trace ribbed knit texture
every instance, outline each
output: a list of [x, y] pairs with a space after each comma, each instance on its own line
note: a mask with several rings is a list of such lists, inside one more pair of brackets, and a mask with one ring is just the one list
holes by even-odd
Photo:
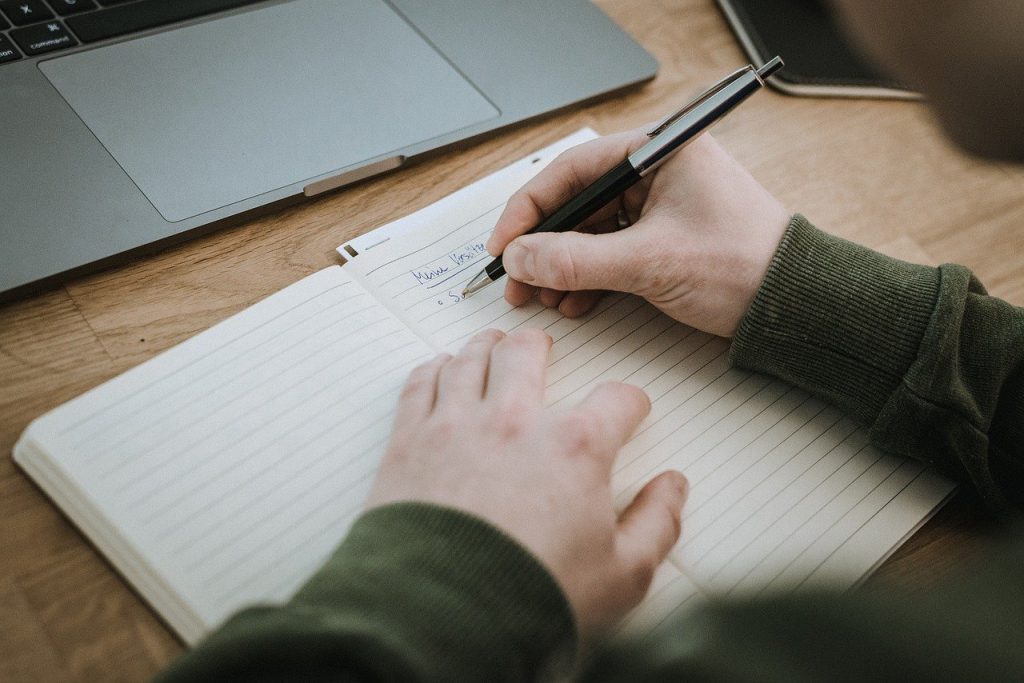
[[995, 511], [1024, 506], [1024, 310], [989, 296], [966, 267], [951, 264], [934, 268], [901, 262], [816, 229], [799, 214], [793, 218], [771, 262], [765, 278], [734, 339], [730, 357], [736, 365], [777, 376], [835, 404], [869, 428], [871, 444], [887, 452], [921, 460], [969, 486]]
[[870, 425], [915, 358], [935, 304], [939, 286], [938, 269], [902, 262], [817, 230], [800, 214], [793, 217], [752, 305], [738, 329], [732, 345], [731, 359], [736, 365], [770, 374], [822, 396], [862, 422]]
[[570, 671], [575, 659], [575, 632], [571, 610], [555, 580], [522, 546], [489, 524], [460, 511], [419, 503], [400, 503], [368, 511], [357, 522], [333, 556], [284, 608], [251, 608], [240, 613], [165, 673], [166, 680], [299, 680], [338, 680], [338, 675], [378, 680], [482, 681], [549, 680]]

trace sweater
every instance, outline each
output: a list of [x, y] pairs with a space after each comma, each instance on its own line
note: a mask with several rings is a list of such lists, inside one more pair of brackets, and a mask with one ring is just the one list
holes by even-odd
[[[530, 552], [494, 526], [458, 510], [409, 501], [365, 511], [325, 565], [286, 605], [250, 607], [234, 616], [157, 678], [163, 681], [226, 680], [611, 680], [1024, 680], [1024, 543], [1015, 535], [993, 550], [989, 560], [923, 595], [862, 590], [840, 595], [826, 593], [742, 601], [714, 600], [640, 638], [603, 643], [581, 662], [572, 612], [556, 581]], [[1024, 498], [1024, 311], [991, 297], [964, 266], [931, 268], [901, 262], [819, 231], [798, 215], [793, 218], [734, 340], [730, 357], [736, 365], [777, 376], [836, 404], [869, 428], [872, 444], [885, 451], [922, 460], [966, 484], [989, 508], [1008, 517]]]

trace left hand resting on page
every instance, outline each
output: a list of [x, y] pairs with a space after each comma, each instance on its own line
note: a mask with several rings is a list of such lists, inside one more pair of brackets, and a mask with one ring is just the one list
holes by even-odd
[[410, 499], [461, 509], [496, 525], [524, 545], [547, 567], [564, 591], [576, 615], [581, 637], [587, 639], [607, 628], [643, 599], [654, 572], [679, 537], [681, 508], [686, 494], [686, 479], [678, 472], [668, 471], [650, 480], [621, 515], [614, 510], [610, 482], [613, 459], [651, 408], [643, 390], [619, 382], [599, 385], [577, 406], [563, 411], [543, 407], [545, 365], [552, 340], [540, 330], [519, 330], [508, 335], [492, 330], [476, 334], [456, 357], [444, 354], [414, 370], [401, 396], [392, 438], [369, 501], [370, 507]]

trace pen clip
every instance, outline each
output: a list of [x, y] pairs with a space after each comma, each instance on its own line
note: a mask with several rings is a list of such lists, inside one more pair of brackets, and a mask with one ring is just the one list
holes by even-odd
[[666, 118], [653, 129], [647, 133], [649, 138], [655, 137], [677, 120], [713, 96], [748, 72], [755, 71], [753, 65], [748, 64], [725, 77], [717, 83], [713, 85], [681, 108], [680, 110]]

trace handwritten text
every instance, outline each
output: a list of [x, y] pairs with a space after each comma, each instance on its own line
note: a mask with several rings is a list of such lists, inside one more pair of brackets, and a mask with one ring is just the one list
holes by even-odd
[[457, 272], [465, 266], [479, 259], [486, 251], [482, 242], [474, 242], [465, 245], [447, 254], [444, 257], [409, 272], [419, 285], [430, 286], [434, 283], [447, 279], [449, 273]]

